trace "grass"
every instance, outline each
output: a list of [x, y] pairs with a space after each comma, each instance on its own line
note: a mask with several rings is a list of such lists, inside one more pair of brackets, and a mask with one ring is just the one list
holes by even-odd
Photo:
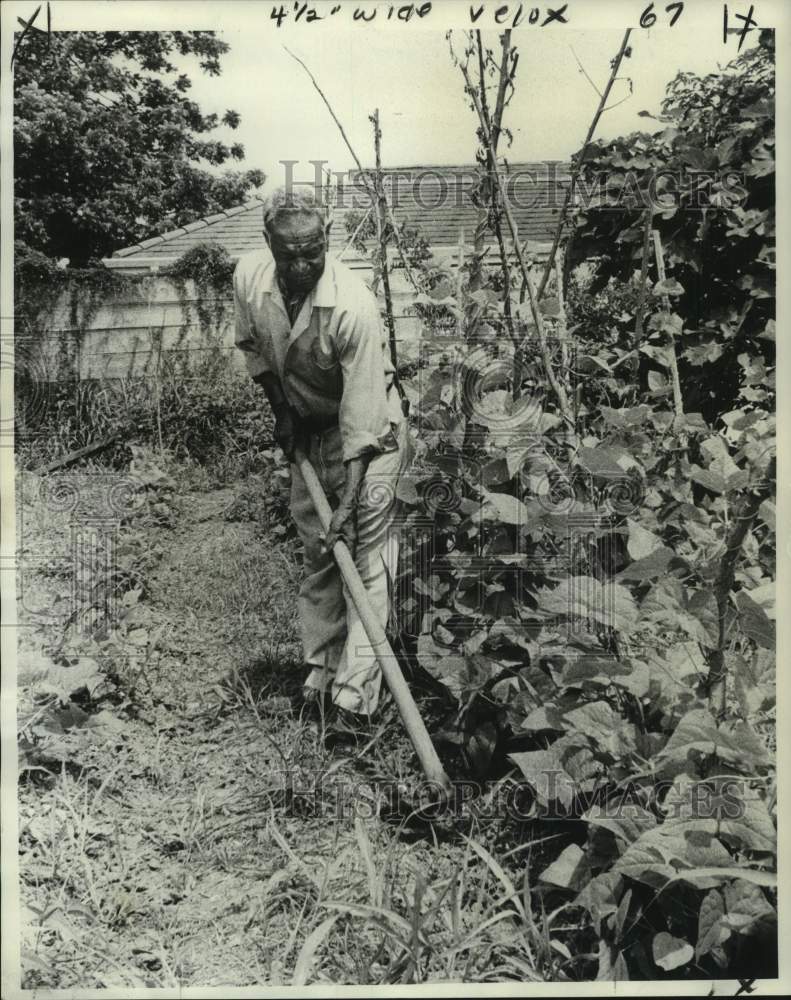
[[[21, 898], [25, 918], [22, 969], [26, 988], [152, 987], [529, 981], [576, 974], [582, 967], [563, 944], [563, 914], [536, 917], [527, 856], [532, 850], [506, 822], [475, 819], [444, 826], [419, 815], [409, 805], [409, 791], [420, 781], [416, 761], [392, 708], [362, 748], [326, 747], [322, 725], [299, 712], [300, 662], [294, 603], [301, 568], [295, 543], [272, 533], [257, 478], [212, 492], [194, 492], [182, 484], [168, 500], [173, 516], [122, 527], [121, 539], [137, 530], [162, 555], [145, 570], [144, 597], [131, 611], [129, 628], [147, 628], [158, 637], [134, 686], [128, 664], [102, 662], [120, 682], [116, 690], [82, 703], [90, 716], [104, 711], [109, 724], [43, 732], [39, 720], [48, 703], [24, 664], [47, 657], [51, 636], [67, 622], [69, 572], [51, 573], [46, 556], [67, 533], [68, 515], [43, 512], [34, 481], [21, 475], [19, 513], [29, 565], [28, 590], [49, 607], [62, 609], [58, 623], [44, 626], [23, 607], [20, 634], [20, 727], [44, 770], [25, 770], [19, 787]], [[403, 801], [381, 794], [382, 787], [402, 789]], [[57, 559], [68, 562], [70, 550], [61, 543]]]

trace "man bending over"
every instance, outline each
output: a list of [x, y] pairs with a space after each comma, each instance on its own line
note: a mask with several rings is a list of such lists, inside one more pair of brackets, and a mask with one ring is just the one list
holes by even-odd
[[[408, 436], [376, 301], [364, 283], [341, 263], [327, 256], [329, 225], [313, 193], [281, 188], [273, 193], [264, 209], [264, 234], [269, 250], [255, 251], [241, 258], [234, 273], [236, 346], [243, 351], [252, 379], [263, 387], [275, 416], [275, 439], [292, 464], [290, 509], [304, 548], [305, 573], [298, 600], [304, 658], [309, 670], [304, 688], [306, 700], [315, 701], [328, 694], [342, 712], [369, 717], [378, 706], [381, 672], [331, 553], [335, 541], [342, 538], [349, 547], [372, 604], [383, 626], [388, 620], [390, 580], [394, 579], [398, 549], [393, 526], [396, 480], [406, 464]], [[293, 460], [295, 447], [303, 448], [335, 510], [326, 540], [302, 478]]]

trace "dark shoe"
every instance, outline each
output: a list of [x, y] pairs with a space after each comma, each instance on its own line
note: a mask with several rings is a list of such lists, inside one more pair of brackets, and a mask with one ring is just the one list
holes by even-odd
[[368, 717], [334, 705], [326, 720], [325, 739], [325, 746], [329, 749], [339, 744], [349, 744], [356, 745], [366, 740], [370, 735], [370, 722]]
[[325, 719], [331, 715], [333, 708], [329, 693], [310, 686], [304, 686], [302, 690], [301, 704], [298, 709], [299, 714], [304, 718], [315, 720]]

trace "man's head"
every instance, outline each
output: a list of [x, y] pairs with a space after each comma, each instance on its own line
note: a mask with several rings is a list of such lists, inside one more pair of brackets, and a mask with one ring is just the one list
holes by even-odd
[[270, 197], [264, 209], [264, 235], [272, 253], [279, 278], [289, 291], [307, 293], [317, 284], [324, 270], [329, 228], [321, 205], [316, 199], [312, 191], [278, 188]]

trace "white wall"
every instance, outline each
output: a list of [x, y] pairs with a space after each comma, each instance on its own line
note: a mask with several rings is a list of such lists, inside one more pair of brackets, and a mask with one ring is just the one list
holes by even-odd
[[[126, 284], [112, 294], [66, 291], [46, 317], [42, 317], [43, 333], [18, 334], [24, 339], [26, 360], [33, 363], [38, 381], [54, 381], [77, 376], [81, 379], [117, 378], [154, 375], [162, 361], [191, 363], [211, 352], [227, 354], [229, 364], [243, 370], [243, 355], [234, 347], [233, 304], [230, 288], [228, 295], [201, 295], [193, 282], [185, 282], [181, 289], [170, 278], [151, 276]], [[398, 341], [418, 340], [423, 327], [412, 306], [414, 292], [402, 268], [391, 272], [391, 288]], [[451, 269], [456, 266], [457, 254], [452, 248], [440, 248], [447, 251], [439, 262]], [[369, 283], [372, 273], [362, 260], [348, 261]], [[383, 309], [383, 293], [380, 285], [379, 299]]]

